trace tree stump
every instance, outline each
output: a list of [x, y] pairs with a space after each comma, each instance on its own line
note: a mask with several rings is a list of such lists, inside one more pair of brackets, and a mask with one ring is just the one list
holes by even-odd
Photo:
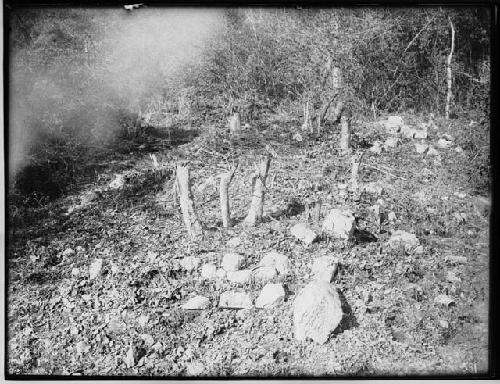
[[203, 236], [203, 231], [202, 226], [197, 216], [191, 190], [190, 172], [187, 165], [177, 164], [176, 181], [179, 199], [184, 223], [187, 229], [189, 236], [193, 239], [198, 239]]
[[253, 226], [262, 219], [263, 213], [264, 198], [266, 186], [265, 185], [266, 179], [270, 165], [270, 156], [265, 156], [260, 159], [256, 171], [252, 178], [252, 199], [250, 209], [244, 221], [248, 225]]
[[220, 175], [220, 184], [219, 188], [220, 198], [220, 204], [223, 227], [227, 228], [232, 226], [231, 220], [230, 209], [230, 205], [228, 195], [228, 189], [234, 175], [235, 167], [229, 171]]

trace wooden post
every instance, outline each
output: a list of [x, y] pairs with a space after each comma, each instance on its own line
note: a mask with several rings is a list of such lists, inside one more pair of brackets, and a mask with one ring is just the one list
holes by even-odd
[[235, 135], [240, 133], [241, 129], [241, 121], [240, 114], [238, 113], [234, 113], [229, 119], [229, 130], [231, 135]]
[[197, 239], [203, 236], [203, 231], [202, 226], [196, 214], [195, 208], [192, 196], [189, 169], [186, 165], [177, 164], [176, 181], [179, 194], [180, 205], [183, 217], [183, 219], [189, 235], [193, 239]]
[[220, 175], [220, 185], [219, 189], [220, 197], [220, 204], [223, 227], [227, 228], [232, 226], [230, 212], [230, 207], [228, 195], [228, 189], [229, 185], [232, 180], [233, 176], [234, 176], [235, 168], [234, 168], [229, 171]]
[[247, 216], [244, 221], [248, 225], [253, 226], [262, 219], [263, 213], [264, 198], [266, 186], [265, 185], [266, 179], [270, 165], [270, 156], [265, 156], [260, 159], [256, 171], [252, 178], [252, 199], [250, 209]]
[[450, 107], [452, 96], [452, 70], [451, 65], [452, 59], [455, 43], [455, 32], [454, 25], [449, 17], [449, 21], [451, 29], [451, 47], [449, 55], [447, 59], [447, 95], [445, 109], [445, 118], [449, 120], [450, 111]]
[[308, 131], [312, 133], [313, 133], [313, 129], [312, 122], [310, 114], [310, 99], [308, 99], [305, 104], [304, 109], [304, 121], [302, 126], [302, 130], [304, 131]]
[[346, 154], [350, 152], [350, 136], [351, 136], [350, 132], [349, 123], [346, 116], [342, 116], [341, 119], [341, 129], [340, 146], [342, 153]]

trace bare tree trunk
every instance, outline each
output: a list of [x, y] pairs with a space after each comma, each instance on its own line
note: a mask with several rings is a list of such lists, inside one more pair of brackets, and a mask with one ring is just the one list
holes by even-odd
[[451, 29], [451, 46], [450, 53], [447, 59], [447, 95], [445, 109], [445, 118], [449, 120], [450, 111], [450, 107], [452, 96], [452, 70], [451, 66], [454, 49], [455, 43], [455, 32], [454, 25], [449, 17], [449, 21]]
[[350, 136], [351, 136], [350, 132], [349, 123], [346, 117], [347, 116], [342, 116], [341, 119], [341, 133], [340, 144], [341, 152], [345, 154], [349, 152], [350, 150]]
[[224, 173], [220, 175], [220, 201], [221, 215], [224, 229], [232, 226], [230, 212], [230, 207], [228, 195], [228, 189], [234, 175], [235, 167], [228, 172]]
[[265, 183], [268, 172], [270, 165], [270, 156], [263, 156], [260, 160], [255, 173], [252, 178], [252, 197], [251, 206], [248, 214], [244, 221], [247, 225], [253, 226], [262, 219], [263, 213], [264, 198], [266, 187]]
[[192, 196], [189, 170], [188, 166], [177, 164], [177, 172], [176, 180], [179, 196], [180, 204], [184, 222], [189, 235], [193, 239], [197, 239], [203, 236], [203, 230], [200, 222], [196, 214], [195, 208]]

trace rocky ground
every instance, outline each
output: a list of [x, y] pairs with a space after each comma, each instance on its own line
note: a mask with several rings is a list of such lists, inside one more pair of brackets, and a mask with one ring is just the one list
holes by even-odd
[[[278, 119], [251, 129], [231, 144], [219, 136], [203, 135], [169, 152], [155, 152], [160, 168], [154, 168], [147, 149], [113, 159], [95, 183], [81, 187], [81, 192], [26, 211], [25, 218], [10, 227], [8, 257], [8, 373], [48, 375], [246, 376], [472, 375], [484, 374], [488, 368], [489, 233], [488, 206], [456, 166], [467, 161], [467, 149], [460, 146], [459, 128], [470, 122], [423, 122], [405, 115], [404, 124], [397, 119], [353, 123], [352, 151], [362, 154], [358, 190], [352, 189], [350, 156], [340, 153], [336, 127], [317, 138], [293, 134], [300, 123]], [[190, 160], [194, 197], [206, 237], [197, 243], [189, 240], [171, 192], [176, 163], [179, 159]], [[241, 223], [248, 210], [254, 162], [266, 151], [264, 142], [274, 151], [268, 178], [264, 221], [251, 229]], [[237, 159], [239, 164], [229, 190], [235, 227], [222, 228], [219, 212], [216, 176]], [[306, 321], [297, 331], [298, 296], [307, 288], [330, 298], [313, 308], [314, 300], [305, 303], [323, 322]], [[345, 222], [344, 235], [325, 231], [324, 221], [333, 208], [339, 208]], [[314, 242], [300, 234], [310, 229]], [[291, 229], [301, 223], [301, 232]]]

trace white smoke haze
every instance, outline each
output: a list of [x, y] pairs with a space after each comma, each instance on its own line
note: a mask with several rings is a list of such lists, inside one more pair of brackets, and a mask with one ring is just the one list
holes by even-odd
[[[74, 9], [76, 15], [82, 13], [101, 26], [99, 38], [94, 38], [90, 47], [75, 53], [79, 60], [72, 60], [62, 63], [58, 62], [42, 68], [34, 58], [34, 46], [44, 44], [45, 54], [56, 56], [61, 53], [51, 46], [51, 42], [58, 43], [61, 36], [54, 32], [52, 39], [38, 44], [36, 40], [27, 48], [17, 51], [11, 48], [10, 54], [9, 99], [9, 173], [12, 177], [21, 167], [29, 163], [28, 154], [32, 145], [36, 144], [43, 134], [49, 132], [53, 134], [68, 128], [63, 125], [70, 123], [72, 132], [83, 137], [93, 137], [105, 142], [117, 132], [118, 124], [114, 116], [104, 111], [120, 108], [131, 111], [140, 111], [149, 98], [168, 93], [170, 85], [175, 84], [187, 66], [200, 62], [205, 44], [224, 24], [221, 9], [183, 8], [162, 7], [158, 8], [141, 8], [130, 11], [120, 8]], [[65, 32], [75, 33], [76, 38], [85, 39], [77, 35], [77, 22], [70, 18], [61, 20]], [[42, 28], [47, 31], [58, 30], [52, 21]], [[91, 59], [86, 64], [81, 62], [87, 53]], [[58, 69], [58, 65], [70, 74], [66, 77]], [[58, 9], [46, 9], [50, 12], [58, 12]]]

